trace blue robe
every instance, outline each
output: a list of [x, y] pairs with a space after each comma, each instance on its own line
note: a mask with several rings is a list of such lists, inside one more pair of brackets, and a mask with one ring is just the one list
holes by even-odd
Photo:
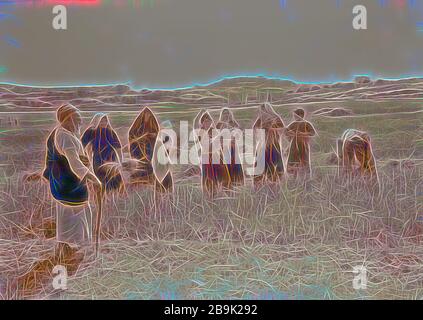
[[123, 185], [123, 179], [120, 173], [112, 176], [108, 175], [107, 172], [108, 168], [103, 165], [109, 163], [118, 163], [119, 159], [118, 152], [121, 148], [121, 144], [115, 131], [111, 127], [99, 128], [88, 128], [84, 133], [81, 139], [81, 141], [84, 147], [91, 145], [93, 158], [92, 161], [94, 172], [102, 183], [106, 190], [106, 191], [117, 190]]
[[63, 204], [71, 206], [76, 206], [84, 204], [88, 201], [88, 189], [86, 183], [80, 180], [80, 179], [72, 170], [68, 160], [65, 155], [61, 154], [57, 149], [55, 139], [56, 129], [48, 136], [47, 145], [46, 166], [43, 175], [49, 182], [51, 193], [56, 200]]

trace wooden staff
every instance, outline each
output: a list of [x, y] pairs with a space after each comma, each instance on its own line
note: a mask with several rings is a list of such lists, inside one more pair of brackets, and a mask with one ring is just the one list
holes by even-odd
[[95, 236], [94, 234], [95, 240], [95, 255], [97, 258], [99, 248], [101, 225], [101, 221], [103, 208], [103, 204], [104, 190], [103, 186], [99, 187], [101, 188], [97, 188], [95, 196], [96, 200], [97, 210], [96, 222], [95, 229]]

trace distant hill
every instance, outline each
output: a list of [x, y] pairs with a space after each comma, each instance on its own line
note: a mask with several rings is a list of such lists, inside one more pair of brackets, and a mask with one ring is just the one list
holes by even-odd
[[419, 100], [423, 98], [423, 79], [419, 78], [392, 80], [379, 79], [374, 81], [363, 75], [350, 82], [345, 82], [314, 84], [300, 84], [287, 80], [270, 79], [262, 77], [248, 77], [228, 78], [209, 85], [176, 90], [152, 90], [146, 89], [136, 90], [127, 85], [114, 85], [83, 87], [48, 87], [48, 88], [0, 84], [0, 112], [27, 111], [43, 111], [54, 110], [58, 105], [69, 102], [83, 110], [96, 111], [125, 110], [136, 110], [145, 105], [156, 106], [154, 105], [185, 106], [202, 108], [223, 106], [238, 107], [253, 106], [266, 101], [270, 101], [278, 105], [320, 102], [339, 102], [351, 100]]

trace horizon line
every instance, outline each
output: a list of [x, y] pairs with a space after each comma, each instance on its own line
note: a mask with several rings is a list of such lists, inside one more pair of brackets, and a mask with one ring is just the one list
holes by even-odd
[[423, 79], [423, 75], [407, 75], [391, 78], [393, 77], [374, 76], [371, 74], [358, 74], [352, 75], [350, 79], [323, 80], [321, 81], [302, 81], [287, 77], [279, 76], [275, 76], [264, 74], [241, 74], [239, 75], [229, 75], [217, 78], [208, 82], [204, 82], [192, 83], [192, 84], [179, 87], [178, 86], [172, 87], [166, 87], [162, 88], [158, 87], [139, 87], [132, 85], [132, 81], [110, 83], [94, 84], [68, 84], [46, 85], [34, 85], [23, 83], [19, 83], [4, 81], [6, 82], [0, 81], [0, 85], [8, 85], [20, 87], [27, 87], [43, 89], [73, 88], [104, 87], [121, 85], [125, 85], [136, 91], [148, 90], [151, 91], [178, 91], [211, 86], [226, 80], [231, 80], [245, 78], [262, 78], [267, 80], [288, 81], [298, 85], [315, 85], [337, 83], [344, 83], [353, 82], [358, 77], [368, 77], [372, 81], [380, 80], [393, 81], [416, 79]]

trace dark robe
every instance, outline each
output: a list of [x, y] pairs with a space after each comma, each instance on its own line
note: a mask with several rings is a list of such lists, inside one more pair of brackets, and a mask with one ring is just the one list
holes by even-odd
[[[202, 171], [201, 169], [202, 175], [202, 184], [204, 191], [212, 195], [216, 193], [223, 188], [229, 189], [231, 185], [230, 182], [230, 176], [227, 165], [222, 164], [222, 163], [217, 164], [213, 164], [213, 155], [211, 151], [209, 154], [209, 163], [205, 163], [201, 165]], [[222, 156], [220, 159], [221, 162], [223, 161]]]
[[149, 184], [154, 182], [154, 174], [151, 161], [153, 156], [154, 148], [160, 127], [156, 118], [152, 111], [148, 108], [144, 108], [133, 123], [129, 131], [129, 149], [131, 157], [140, 161], [142, 164], [141, 168], [131, 174], [131, 179], [136, 183], [145, 183]]
[[[261, 129], [265, 131], [265, 140], [261, 142], [263, 146], [255, 152], [264, 152], [264, 168], [263, 172], [256, 174], [254, 178], [254, 183], [259, 184], [263, 183], [266, 181], [276, 182], [280, 180], [284, 173], [284, 168], [282, 150], [280, 141], [281, 137], [280, 129], [284, 128], [284, 124], [280, 116], [269, 106], [262, 106], [257, 119], [253, 126], [253, 129]], [[256, 160], [257, 162], [261, 155], [256, 154]]]
[[63, 204], [71, 206], [78, 206], [84, 204], [88, 201], [88, 189], [86, 183], [80, 180], [80, 179], [72, 170], [66, 156], [60, 153], [57, 148], [55, 139], [56, 129], [50, 134], [47, 140], [46, 166], [42, 176], [49, 181], [50, 188], [53, 198]]
[[92, 158], [93, 169], [96, 175], [102, 183], [106, 191], [119, 190], [123, 187], [123, 179], [118, 166], [119, 160], [118, 153], [121, 149], [121, 144], [115, 131], [110, 126], [104, 127], [90, 128], [85, 131], [81, 139], [82, 143], [84, 147], [91, 146], [93, 159]]
[[155, 190], [160, 193], [165, 193], [172, 192], [173, 190], [173, 178], [171, 172], [168, 172], [168, 173], [161, 183], [156, 178], [155, 181]]
[[342, 165], [345, 172], [349, 174], [355, 174], [364, 177], [375, 178], [377, 179], [376, 161], [372, 151], [371, 141], [369, 135], [364, 132], [352, 129], [347, 129], [342, 136], [342, 149], [340, 155]]
[[[236, 138], [231, 136], [230, 146], [230, 150], [223, 150], [224, 155], [229, 152], [230, 156], [230, 162], [224, 164], [227, 168], [230, 180], [227, 184], [231, 188], [237, 185], [244, 185], [244, 172], [242, 164], [238, 152], [241, 150], [237, 150], [238, 146], [237, 143]], [[219, 122], [216, 125], [216, 129], [223, 130], [227, 129], [232, 135], [235, 129], [240, 129], [240, 125], [238, 123], [234, 118], [233, 113], [228, 109], [226, 108], [221, 111]]]
[[[210, 195], [213, 195], [217, 193], [223, 188], [230, 188], [231, 184], [231, 180], [227, 165], [223, 163], [223, 157], [222, 150], [214, 150], [214, 151], [219, 153], [214, 156], [219, 159], [218, 163], [213, 163], [213, 141], [214, 138], [212, 134], [215, 127], [213, 119], [207, 111], [202, 110], [196, 118], [198, 119], [194, 123], [197, 129], [203, 130], [202, 134], [208, 135], [208, 141], [202, 140], [203, 136], [196, 136], [196, 142], [201, 152], [201, 156], [200, 160], [201, 166], [201, 181], [203, 190]], [[203, 163], [203, 157], [208, 158], [208, 163]], [[204, 144], [207, 142], [207, 145]]]
[[288, 160], [287, 166], [289, 172], [297, 170], [303, 170], [311, 172], [310, 155], [310, 138], [315, 135], [315, 131], [312, 125], [308, 121], [304, 120], [296, 120], [290, 124], [287, 128], [287, 132], [291, 139]]

